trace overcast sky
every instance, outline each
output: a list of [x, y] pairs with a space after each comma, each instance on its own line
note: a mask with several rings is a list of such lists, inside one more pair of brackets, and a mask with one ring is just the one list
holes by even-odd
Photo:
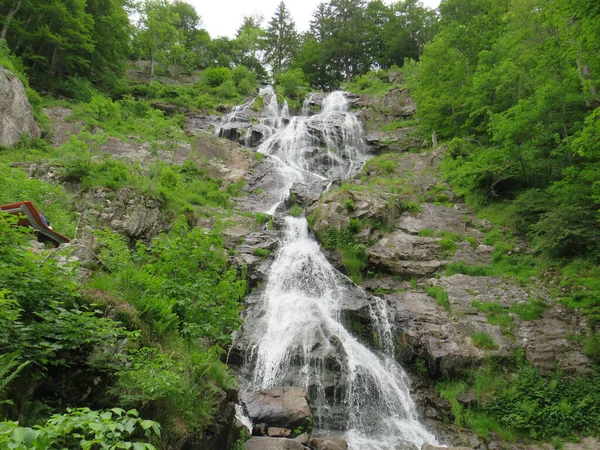
[[[264, 27], [275, 11], [276, 7], [281, 0], [260, 0], [256, 1], [248, 0], [186, 0], [193, 5], [202, 18], [203, 26], [209, 33], [212, 38], [220, 36], [234, 37], [236, 30], [241, 24], [244, 16], [259, 13], [265, 17]], [[284, 0], [295, 21], [298, 31], [304, 31], [308, 29], [312, 14], [318, 4], [326, 0]], [[441, 0], [421, 0], [424, 5], [433, 8], [437, 7]]]

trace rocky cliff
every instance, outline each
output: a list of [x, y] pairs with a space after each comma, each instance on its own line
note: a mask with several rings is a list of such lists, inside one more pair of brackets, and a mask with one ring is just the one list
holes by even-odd
[[22, 81], [14, 74], [0, 65], [0, 146], [9, 146], [17, 143], [24, 133], [28, 133], [30, 137], [35, 138], [40, 137], [40, 130], [33, 116], [33, 111], [28, 99]]

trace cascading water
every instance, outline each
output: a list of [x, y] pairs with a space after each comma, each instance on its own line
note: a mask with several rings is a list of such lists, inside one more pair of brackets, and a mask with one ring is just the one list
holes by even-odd
[[[332, 267], [323, 255], [317, 242], [309, 235], [307, 221], [302, 218], [286, 217], [283, 244], [270, 270], [258, 316], [260, 323], [246, 324], [244, 332], [248, 340], [247, 359], [242, 375], [242, 387], [249, 390], [281, 386], [306, 386], [311, 396], [316, 430], [332, 434], [343, 434], [352, 449], [359, 450], [390, 450], [404, 440], [420, 446], [423, 442], [436, 443], [435, 437], [420, 424], [409, 392], [407, 375], [393, 359], [394, 349], [386, 302], [374, 297], [369, 307], [373, 330], [377, 336], [377, 349], [371, 350], [357, 340], [342, 324], [343, 304], [359, 290], [351, 281]], [[334, 92], [325, 99], [320, 115], [283, 118], [273, 94], [267, 110], [267, 125], [277, 128], [257, 149], [274, 159], [281, 179], [278, 200], [268, 211], [273, 214], [284, 200], [294, 182], [321, 182], [325, 184], [336, 178], [345, 178], [354, 174], [366, 160], [360, 123], [348, 110], [348, 104], [342, 92]], [[324, 154], [318, 165], [309, 161], [315, 152]], [[277, 110], [279, 121], [273, 115]]]

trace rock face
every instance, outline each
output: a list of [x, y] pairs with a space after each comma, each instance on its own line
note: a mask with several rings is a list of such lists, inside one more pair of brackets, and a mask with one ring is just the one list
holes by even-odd
[[[130, 188], [122, 188], [116, 195], [105, 188], [95, 188], [84, 195], [81, 205], [84, 216], [85, 222], [89, 222], [93, 216], [102, 221], [114, 230], [131, 238], [143, 238], [157, 233], [167, 221], [160, 211], [160, 203], [156, 200], [136, 192]], [[97, 208], [89, 208], [85, 205], [97, 205]]]
[[285, 439], [269, 437], [253, 437], [244, 443], [244, 450], [303, 450], [308, 449], [304, 445], [297, 441], [290, 439]]
[[[428, 284], [442, 288], [448, 295], [449, 311], [438, 304], [435, 299], [423, 293], [409, 291], [385, 296], [387, 300], [394, 303], [397, 315], [395, 321], [399, 335], [398, 341], [403, 343], [400, 355], [407, 362], [416, 355], [426, 360], [431, 376], [450, 375], [491, 354], [507, 357], [518, 345], [524, 348], [527, 359], [542, 370], [552, 370], [558, 363], [568, 373], [588, 373], [591, 369], [590, 363], [579, 346], [564, 337], [585, 333], [587, 324], [579, 315], [572, 312], [567, 314], [560, 305], [550, 305], [542, 314], [540, 319], [528, 321], [521, 319], [518, 314], [511, 312], [511, 306], [527, 304], [532, 294], [523, 288], [499, 277], [482, 276], [477, 277], [458, 274], [429, 280]], [[507, 336], [507, 330], [489, 323], [487, 315], [475, 305], [495, 304], [505, 309], [505, 314], [512, 322], [511, 333], [515, 336], [514, 340]], [[473, 333], [485, 333], [493, 340], [494, 348], [479, 348], [473, 340]]]
[[253, 423], [264, 423], [269, 426], [273, 426], [287, 428], [292, 430], [300, 426], [304, 426], [311, 415], [306, 389], [293, 387], [285, 387], [246, 392], [241, 395], [241, 401]]
[[17, 143], [24, 133], [28, 133], [32, 138], [36, 138], [40, 137], [40, 130], [34, 119], [31, 105], [27, 97], [24, 86], [19, 78], [11, 72], [0, 66], [0, 146], [9, 146]]

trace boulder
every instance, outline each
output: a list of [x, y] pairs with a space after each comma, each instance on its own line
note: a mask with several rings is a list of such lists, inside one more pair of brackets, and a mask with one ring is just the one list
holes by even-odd
[[312, 447], [316, 450], [346, 450], [348, 447], [348, 443], [344, 439], [332, 437], [326, 437], [322, 438], [313, 438], [311, 442]]
[[135, 239], [145, 238], [157, 233], [169, 220], [160, 212], [160, 202], [147, 195], [138, 193], [130, 188], [123, 188], [116, 193], [116, 199], [113, 192], [103, 187], [97, 187], [85, 193], [82, 201], [78, 206], [86, 223], [98, 219], [115, 231]]
[[244, 443], [244, 450], [305, 450], [308, 448], [296, 440], [282, 438], [264, 437], [253, 437]]
[[299, 442], [304, 445], [307, 446], [309, 445], [310, 437], [307, 433], [303, 433], [294, 438], [295, 441]]
[[291, 436], [292, 432], [292, 430], [286, 428], [274, 427], [270, 427], [269, 429], [268, 427], [267, 435], [270, 437], [280, 437], [287, 438]]
[[23, 134], [27, 133], [33, 138], [37, 138], [41, 135], [40, 130], [33, 116], [33, 111], [30, 103], [28, 99], [22, 81], [14, 74], [0, 65], [0, 146], [8, 146], [16, 144]]
[[421, 450], [475, 450], [471, 447], [445, 447], [436, 446], [429, 444], [426, 443], [421, 446]]
[[401, 441], [403, 442], [396, 443], [394, 446], [393, 450], [419, 450], [415, 444], [407, 441]]
[[306, 388], [292, 387], [283, 387], [281, 388], [266, 389], [257, 391], [251, 391], [241, 394], [241, 400], [246, 409], [248, 416], [256, 423], [265, 423], [269, 426], [294, 429], [300, 426], [305, 426], [311, 415]]

